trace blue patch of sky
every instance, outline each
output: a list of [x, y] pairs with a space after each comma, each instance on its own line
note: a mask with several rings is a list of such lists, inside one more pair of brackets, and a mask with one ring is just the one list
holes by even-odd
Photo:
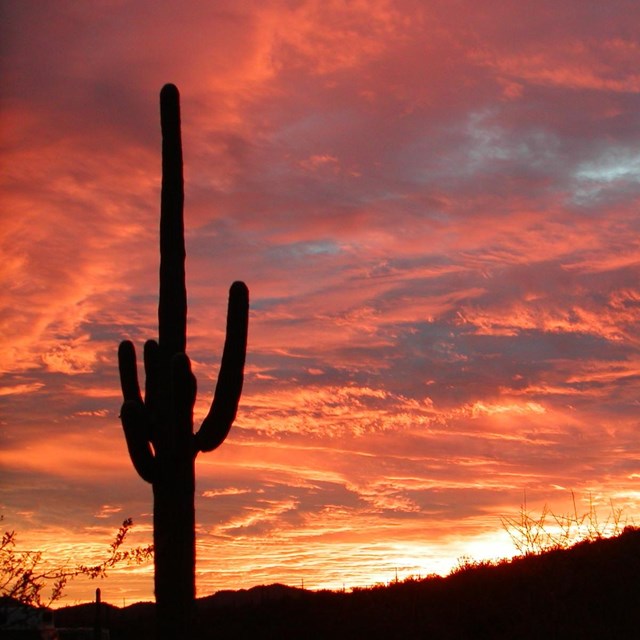
[[274, 246], [267, 249], [267, 257], [271, 257], [276, 259], [299, 258], [299, 259], [316, 256], [331, 256], [336, 255], [341, 252], [341, 246], [337, 243], [331, 240], [319, 240], [317, 241], [304, 241], [296, 242]]
[[622, 189], [623, 183], [628, 188], [632, 186], [640, 186], [640, 154], [635, 150], [617, 148], [619, 149], [609, 149], [596, 158], [582, 163], [577, 167], [574, 175], [576, 182], [573, 197], [574, 204], [586, 205], [599, 202], [616, 194], [623, 195], [628, 189]]

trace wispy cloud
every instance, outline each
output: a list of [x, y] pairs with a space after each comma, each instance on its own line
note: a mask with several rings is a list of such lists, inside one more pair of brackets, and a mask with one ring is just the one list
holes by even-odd
[[[150, 492], [132, 471], [118, 423], [119, 397], [115, 351], [124, 336], [141, 346], [156, 330], [160, 151], [157, 95], [165, 81], [181, 87], [185, 158], [189, 351], [199, 383], [196, 418], [207, 412], [219, 367], [228, 285], [238, 278], [249, 283], [252, 304], [245, 389], [236, 426], [222, 448], [198, 461], [199, 578], [201, 591], [275, 581], [339, 587], [391, 578], [396, 567], [408, 574], [444, 569], [459, 556], [499, 538], [499, 514], [517, 510], [525, 489], [530, 500], [563, 505], [569, 488], [605, 507], [611, 496], [634, 515], [639, 511], [637, 422], [640, 373], [639, 113], [640, 9], [631, 3], [540, 2], [524, 16], [519, 3], [386, 2], [217, 2], [190, 0], [177, 7], [145, 2], [13, 3], [3, 8], [3, 148], [0, 292], [2, 439], [2, 511], [33, 544], [97, 542], [128, 515], [149, 535]], [[116, 574], [111, 587], [126, 598], [151, 597], [148, 574]]]

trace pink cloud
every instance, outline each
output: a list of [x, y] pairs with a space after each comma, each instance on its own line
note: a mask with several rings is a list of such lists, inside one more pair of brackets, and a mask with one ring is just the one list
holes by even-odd
[[[398, 567], [426, 572], [496, 535], [501, 512], [516, 510], [525, 488], [533, 500], [561, 505], [569, 488], [594, 495], [603, 506], [612, 495], [637, 515], [638, 264], [638, 39], [630, 3], [539, 3], [524, 17], [519, 3], [374, 2], [224, 3], [191, 0], [176, 8], [149, 2], [38, 5], [24, 1], [7, 8], [2, 69], [6, 88], [0, 106], [4, 122], [1, 327], [6, 344], [0, 354], [4, 467], [12, 477], [2, 505], [36, 541], [53, 540], [65, 520], [93, 541], [87, 522], [115, 523], [124, 514], [149, 524], [149, 495], [131, 469], [118, 423], [117, 343], [130, 336], [139, 347], [156, 333], [159, 136], [157, 92], [169, 80], [181, 87], [185, 157], [189, 349], [200, 384], [197, 415], [207, 412], [219, 365], [228, 287], [238, 277], [249, 282], [252, 304], [245, 391], [236, 427], [222, 449], [198, 462], [201, 590], [252, 585], [246, 580], [296, 582], [306, 570], [314, 584], [339, 586], [346, 571], [359, 584]], [[150, 597], [149, 578], [131, 574], [112, 583], [128, 597]]]

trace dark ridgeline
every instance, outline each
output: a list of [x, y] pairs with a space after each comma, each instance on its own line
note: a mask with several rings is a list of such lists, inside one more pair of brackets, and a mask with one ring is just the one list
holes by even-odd
[[[640, 621], [640, 529], [629, 527], [618, 537], [583, 542], [569, 549], [521, 557], [495, 564], [481, 562], [464, 566], [445, 578], [437, 576], [406, 580], [350, 592], [312, 591], [278, 585], [255, 587], [247, 591], [223, 591], [197, 601], [200, 626], [189, 638], [193, 640], [426, 640], [536, 640], [545, 639], [582, 640], [625, 640], [639, 637]], [[140, 603], [121, 609], [108, 605], [110, 640], [152, 640], [151, 623], [154, 605]], [[91, 624], [93, 604], [55, 611], [57, 625], [78, 626]]]
[[124, 400], [121, 417], [130, 457], [138, 474], [153, 486], [154, 506], [154, 532], [155, 592], [157, 615], [157, 638], [165, 639], [189, 638], [195, 609], [195, 515], [194, 502], [195, 480], [194, 466], [197, 453], [214, 450], [224, 441], [235, 418], [242, 388], [247, 336], [249, 303], [247, 286], [240, 281], [232, 284], [229, 295], [226, 338], [213, 403], [198, 432], [194, 434], [193, 415], [197, 386], [186, 351], [187, 304], [185, 278], [185, 253], [183, 212], [184, 194], [179, 95], [175, 85], [164, 85], [160, 95], [162, 142], [162, 180], [160, 238], [159, 340], [148, 340], [144, 346], [145, 392], [143, 401], [138, 381], [136, 355], [132, 341], [122, 341], [118, 353], [120, 377]]

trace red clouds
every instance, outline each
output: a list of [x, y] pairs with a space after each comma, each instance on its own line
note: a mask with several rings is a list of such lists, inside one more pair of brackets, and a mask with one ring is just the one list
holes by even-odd
[[128, 516], [147, 523], [148, 498], [129, 469], [117, 418], [116, 345], [125, 334], [140, 342], [155, 333], [159, 172], [158, 90], [168, 80], [181, 88], [185, 161], [190, 353], [201, 385], [201, 406], [207, 405], [220, 356], [226, 289], [234, 279], [245, 279], [253, 292], [247, 375], [238, 423], [225, 446], [199, 464], [202, 590], [270, 581], [336, 586], [377, 581], [379, 567], [426, 573], [500, 528], [498, 514], [516, 510], [525, 488], [531, 500], [565, 506], [564, 486], [603, 504], [618, 497], [631, 514], [638, 510], [637, 434], [640, 158], [638, 9], [630, 2], [599, 3], [501, 2], [241, 2], [183, 2], [178, 9], [151, 3], [16, 3], [5, 9], [2, 115], [4, 126], [1, 245], [3, 258], [1, 388], [5, 466], [13, 481], [1, 498], [10, 526], [42, 537], [52, 521], [88, 535], [90, 524]]

